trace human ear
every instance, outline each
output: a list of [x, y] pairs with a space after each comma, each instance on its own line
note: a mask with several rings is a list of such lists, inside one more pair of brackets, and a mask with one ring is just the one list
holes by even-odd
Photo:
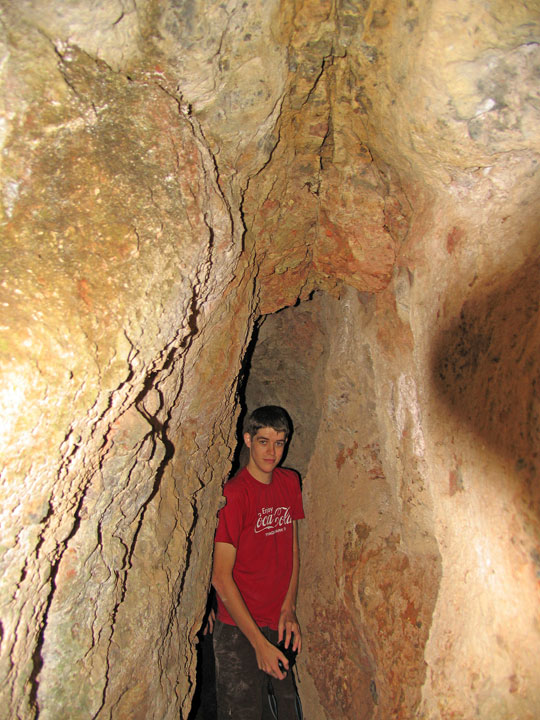
[[247, 432], [245, 432], [243, 438], [244, 436], [244, 441], [247, 447], [250, 448], [251, 448], [251, 437], [249, 433]]

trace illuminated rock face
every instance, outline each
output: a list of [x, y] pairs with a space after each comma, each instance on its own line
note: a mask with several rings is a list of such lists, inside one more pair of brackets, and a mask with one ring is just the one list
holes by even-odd
[[193, 641], [200, 624], [208, 586], [215, 516], [236, 443], [237, 391], [254, 326], [263, 316], [245, 388], [247, 406], [276, 401], [289, 409], [297, 430], [286, 462], [302, 472], [307, 519], [302, 522], [302, 587], [298, 605], [306, 641], [299, 667], [305, 716], [319, 720], [361, 719], [537, 718], [540, 707], [540, 495], [537, 471], [540, 435], [538, 285], [538, 24], [526, 3], [412, 2], [167, 2], [62, 4], [27, 0], [4, 4], [1, 43], [2, 123], [1, 368], [1, 682], [6, 718], [187, 718], [195, 675]]

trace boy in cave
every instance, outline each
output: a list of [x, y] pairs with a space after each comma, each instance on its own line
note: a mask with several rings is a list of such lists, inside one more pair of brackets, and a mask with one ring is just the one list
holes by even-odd
[[226, 505], [220, 510], [215, 540], [212, 582], [217, 592], [218, 610], [214, 631], [214, 649], [216, 664], [218, 719], [233, 718], [237, 720], [259, 720], [273, 717], [268, 698], [269, 694], [277, 703], [277, 717], [281, 720], [296, 720], [296, 690], [287, 657], [276, 645], [283, 640], [285, 648], [301, 651], [301, 632], [295, 612], [299, 570], [299, 555], [297, 521], [304, 517], [299, 479], [296, 472], [278, 467], [292, 428], [287, 413], [277, 405], [257, 408], [249, 417], [244, 441], [249, 450], [249, 462], [224, 487]]

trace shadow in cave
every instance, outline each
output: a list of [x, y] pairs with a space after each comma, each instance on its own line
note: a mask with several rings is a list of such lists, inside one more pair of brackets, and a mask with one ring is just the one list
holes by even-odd
[[460, 315], [443, 330], [438, 337], [432, 359], [432, 377], [441, 397], [467, 429], [475, 433], [485, 444], [511, 462], [523, 481], [536, 514], [540, 517], [540, 491], [537, 472], [540, 439], [540, 258], [534, 258], [496, 284], [492, 283], [476, 291], [463, 303]]
[[[246, 350], [238, 379], [236, 398], [237, 405], [241, 408], [237, 419], [236, 432], [237, 443], [231, 463], [231, 467], [229, 478], [233, 477], [242, 467], [246, 465], [249, 457], [248, 451], [244, 443], [243, 438], [248, 411], [253, 411], [255, 407], [248, 408], [246, 398], [246, 391], [250, 376], [255, 351], [259, 337], [260, 328], [265, 319], [265, 315], [256, 322], [253, 330], [251, 339]], [[291, 428], [291, 431], [282, 455], [281, 465], [285, 467], [285, 463], [287, 455], [294, 433], [294, 424], [285, 407]], [[274, 404], [274, 401], [268, 399], [268, 404]]]
[[231, 469], [229, 478], [234, 476], [242, 466], [247, 463], [246, 451], [243, 441], [243, 429], [248, 409], [246, 401], [246, 389], [252, 364], [254, 352], [256, 347], [259, 335], [260, 327], [262, 320], [258, 320], [254, 326], [251, 338], [245, 352], [241, 368], [239, 374], [236, 395], [236, 402], [240, 409], [237, 420], [236, 431], [237, 442], [231, 463]]
[[208, 598], [207, 606], [201, 629], [198, 634], [197, 657], [196, 685], [188, 720], [217, 720], [217, 707], [215, 677], [215, 665], [211, 632], [204, 633], [210, 611], [216, 608], [215, 593], [212, 589]]

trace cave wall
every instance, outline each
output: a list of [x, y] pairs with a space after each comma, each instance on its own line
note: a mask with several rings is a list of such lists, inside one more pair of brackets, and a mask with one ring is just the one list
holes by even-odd
[[[183, 113], [178, 100], [154, 82], [134, 80], [87, 52], [89, 36], [72, 45], [54, 17], [56, 6], [23, 4], [24, 8], [4, 7], [3, 114], [2, 371], [2, 635], [1, 662], [3, 704], [8, 718], [108, 717], [172, 718], [188, 711], [194, 674], [192, 641], [205, 604], [215, 514], [234, 439], [230, 437], [235, 414], [234, 383], [249, 334], [252, 290], [242, 275], [240, 217], [219, 186], [214, 160], [198, 124]], [[70, 20], [100, 22], [100, 7], [86, 5], [87, 14]], [[226, 325], [230, 344], [224, 352], [221, 333]], [[207, 360], [204, 370], [197, 360], [203, 349]]]
[[[328, 365], [323, 381], [301, 357], [318, 336], [320, 320], [271, 320], [281, 331], [262, 328], [264, 347], [291, 343], [284, 390], [271, 359], [254, 372], [260, 387], [247, 392], [257, 403], [270, 387], [303, 422], [311, 390], [325, 398], [315, 424], [307, 433], [307, 444], [315, 449], [303, 480], [309, 521], [304, 529], [301, 613], [308, 639], [302, 674], [304, 703], [315, 717], [534, 718], [538, 713], [538, 578], [539, 516], [537, 471], [538, 323], [538, 146], [535, 69], [538, 56], [537, 5], [492, 3], [472, 8], [463, 4], [372, 3], [364, 16], [351, 4], [338, 6], [337, 33], [330, 43], [331, 12], [312, 32], [322, 46], [323, 69], [307, 103], [284, 104], [282, 131], [291, 150], [278, 146], [260, 177], [264, 201], [254, 213], [253, 230], [265, 253], [262, 270], [269, 282], [260, 306], [269, 312], [278, 309], [272, 297], [292, 301], [286, 277], [298, 279], [303, 300], [318, 288], [344, 299], [339, 279], [359, 291], [376, 293], [370, 323], [363, 312], [335, 311], [326, 336]], [[350, 405], [334, 409], [343, 387], [368, 388], [367, 399], [355, 394]], [[373, 524], [375, 484], [390, 524]], [[352, 337], [357, 353], [349, 370], [341, 342]], [[279, 258], [281, 227], [291, 239], [285, 259]], [[287, 461], [304, 471], [304, 458], [292, 448]], [[294, 391], [294, 383], [305, 374], [318, 380]], [[296, 241], [296, 228], [308, 242], [307, 250]], [[372, 459], [365, 450], [375, 442], [380, 448]], [[350, 437], [362, 427], [362, 442]], [[363, 241], [353, 241], [358, 227]]]
[[300, 667], [304, 704], [314, 718], [535, 718], [538, 710], [538, 561], [540, 546], [537, 463], [538, 434], [538, 6], [537, 2], [393, 1], [126, 2], [0, 2], [2, 188], [1, 457], [1, 674], [3, 707], [9, 718], [186, 718], [195, 675], [193, 641], [204, 609], [216, 512], [234, 448], [238, 378], [253, 326], [262, 314], [259, 355], [270, 357], [280, 337], [291, 368], [277, 385], [272, 367], [254, 362], [246, 399], [256, 405], [270, 387], [293, 414], [297, 431], [287, 461], [303, 473], [308, 520], [302, 526], [302, 615], [307, 645]]
[[[306, 637], [306, 651], [300, 663], [301, 692], [306, 712], [319, 718], [535, 717], [540, 707], [538, 677], [538, 592], [539, 490], [537, 478], [538, 428], [538, 284], [536, 176], [526, 168], [511, 191], [491, 173], [455, 207], [445, 199], [417, 205], [406, 244], [409, 266], [397, 269], [386, 291], [373, 295], [348, 288], [337, 296], [316, 292], [310, 300], [265, 317], [254, 354], [246, 396], [250, 408], [264, 402], [282, 402], [290, 411], [297, 427], [286, 462], [302, 473], [307, 520], [302, 522], [302, 567], [299, 612]], [[491, 201], [478, 226], [469, 224], [487, 194]], [[520, 197], [520, 213], [513, 215], [514, 193]]]
[[[500, 182], [503, 168], [491, 168], [472, 193], [460, 194], [460, 206], [451, 210], [442, 203], [446, 231], [436, 238], [429, 229], [425, 236], [425, 250], [433, 252], [434, 265], [417, 275], [438, 290], [432, 307], [418, 306], [419, 337], [418, 356], [426, 368], [421, 387], [425, 399], [426, 453], [430, 466], [438, 470], [439, 492], [435, 498], [435, 516], [440, 545], [444, 550], [442, 596], [448, 595], [435, 612], [433, 638], [426, 657], [432, 658], [436, 639], [445, 637], [445, 652], [431, 674], [431, 685], [425, 689], [425, 705], [436, 700], [443, 713], [454, 705], [463, 715], [471, 705], [479, 717], [534, 717], [540, 705], [536, 651], [538, 640], [538, 565], [539, 515], [537, 469], [537, 361], [538, 334], [537, 251], [538, 244], [536, 196], [538, 188], [525, 160], [510, 186]], [[465, 677], [468, 681], [461, 699], [450, 703], [445, 695], [454, 693]], [[444, 278], [435, 270], [437, 257], [446, 259], [450, 271]], [[480, 223], [463, 231], [463, 219], [479, 212]], [[519, 211], [506, 214], [520, 194]]]

